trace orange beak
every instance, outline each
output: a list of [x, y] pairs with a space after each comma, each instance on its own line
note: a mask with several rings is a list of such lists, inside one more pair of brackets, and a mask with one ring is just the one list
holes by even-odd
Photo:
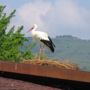
[[30, 28], [27, 32], [27, 33], [33, 30], [33, 26], [32, 28]]

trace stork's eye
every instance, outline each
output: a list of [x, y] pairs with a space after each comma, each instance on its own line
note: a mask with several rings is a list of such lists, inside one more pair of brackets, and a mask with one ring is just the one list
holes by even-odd
[[34, 27], [30, 28], [33, 29], [34, 29]]

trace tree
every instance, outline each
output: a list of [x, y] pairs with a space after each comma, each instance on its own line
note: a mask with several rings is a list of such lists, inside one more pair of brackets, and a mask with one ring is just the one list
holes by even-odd
[[[26, 45], [25, 47], [24, 42], [26, 42], [29, 40], [23, 36], [25, 35], [20, 33], [22, 32], [21, 31], [23, 30], [23, 26], [18, 27], [16, 31], [15, 28], [15, 26], [11, 27], [11, 28], [6, 34], [7, 27], [8, 27], [10, 23], [10, 19], [11, 20], [14, 15], [15, 17], [14, 13], [15, 15], [16, 10], [14, 10], [8, 15], [4, 12], [5, 6], [0, 6], [0, 60], [4, 60], [15, 61], [20, 61], [24, 59], [30, 59], [34, 56], [33, 55], [30, 49], [27, 48], [31, 45], [27, 46]], [[20, 49], [24, 44], [24, 48], [27, 50], [22, 50]]]

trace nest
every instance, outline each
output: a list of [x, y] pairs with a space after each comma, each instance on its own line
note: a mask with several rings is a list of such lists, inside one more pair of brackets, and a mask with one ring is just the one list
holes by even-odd
[[63, 69], [68, 69], [75, 70], [79, 70], [79, 69], [78, 65], [68, 62], [66, 62], [58, 60], [59, 61], [55, 60], [41, 60], [35, 59], [37, 60], [24, 60], [23, 63], [30, 64], [38, 65], [45, 66], [50, 66], [57, 67]]

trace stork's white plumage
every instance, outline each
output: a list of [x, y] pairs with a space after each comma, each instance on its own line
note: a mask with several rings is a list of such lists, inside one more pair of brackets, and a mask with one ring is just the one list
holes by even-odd
[[51, 51], [51, 52], [55, 52], [54, 51], [55, 46], [51, 39], [46, 32], [38, 31], [35, 30], [38, 28], [37, 24], [33, 24], [35, 25], [27, 32], [31, 31], [32, 37], [35, 37], [33, 38], [37, 39], [42, 43], [48, 47]]

